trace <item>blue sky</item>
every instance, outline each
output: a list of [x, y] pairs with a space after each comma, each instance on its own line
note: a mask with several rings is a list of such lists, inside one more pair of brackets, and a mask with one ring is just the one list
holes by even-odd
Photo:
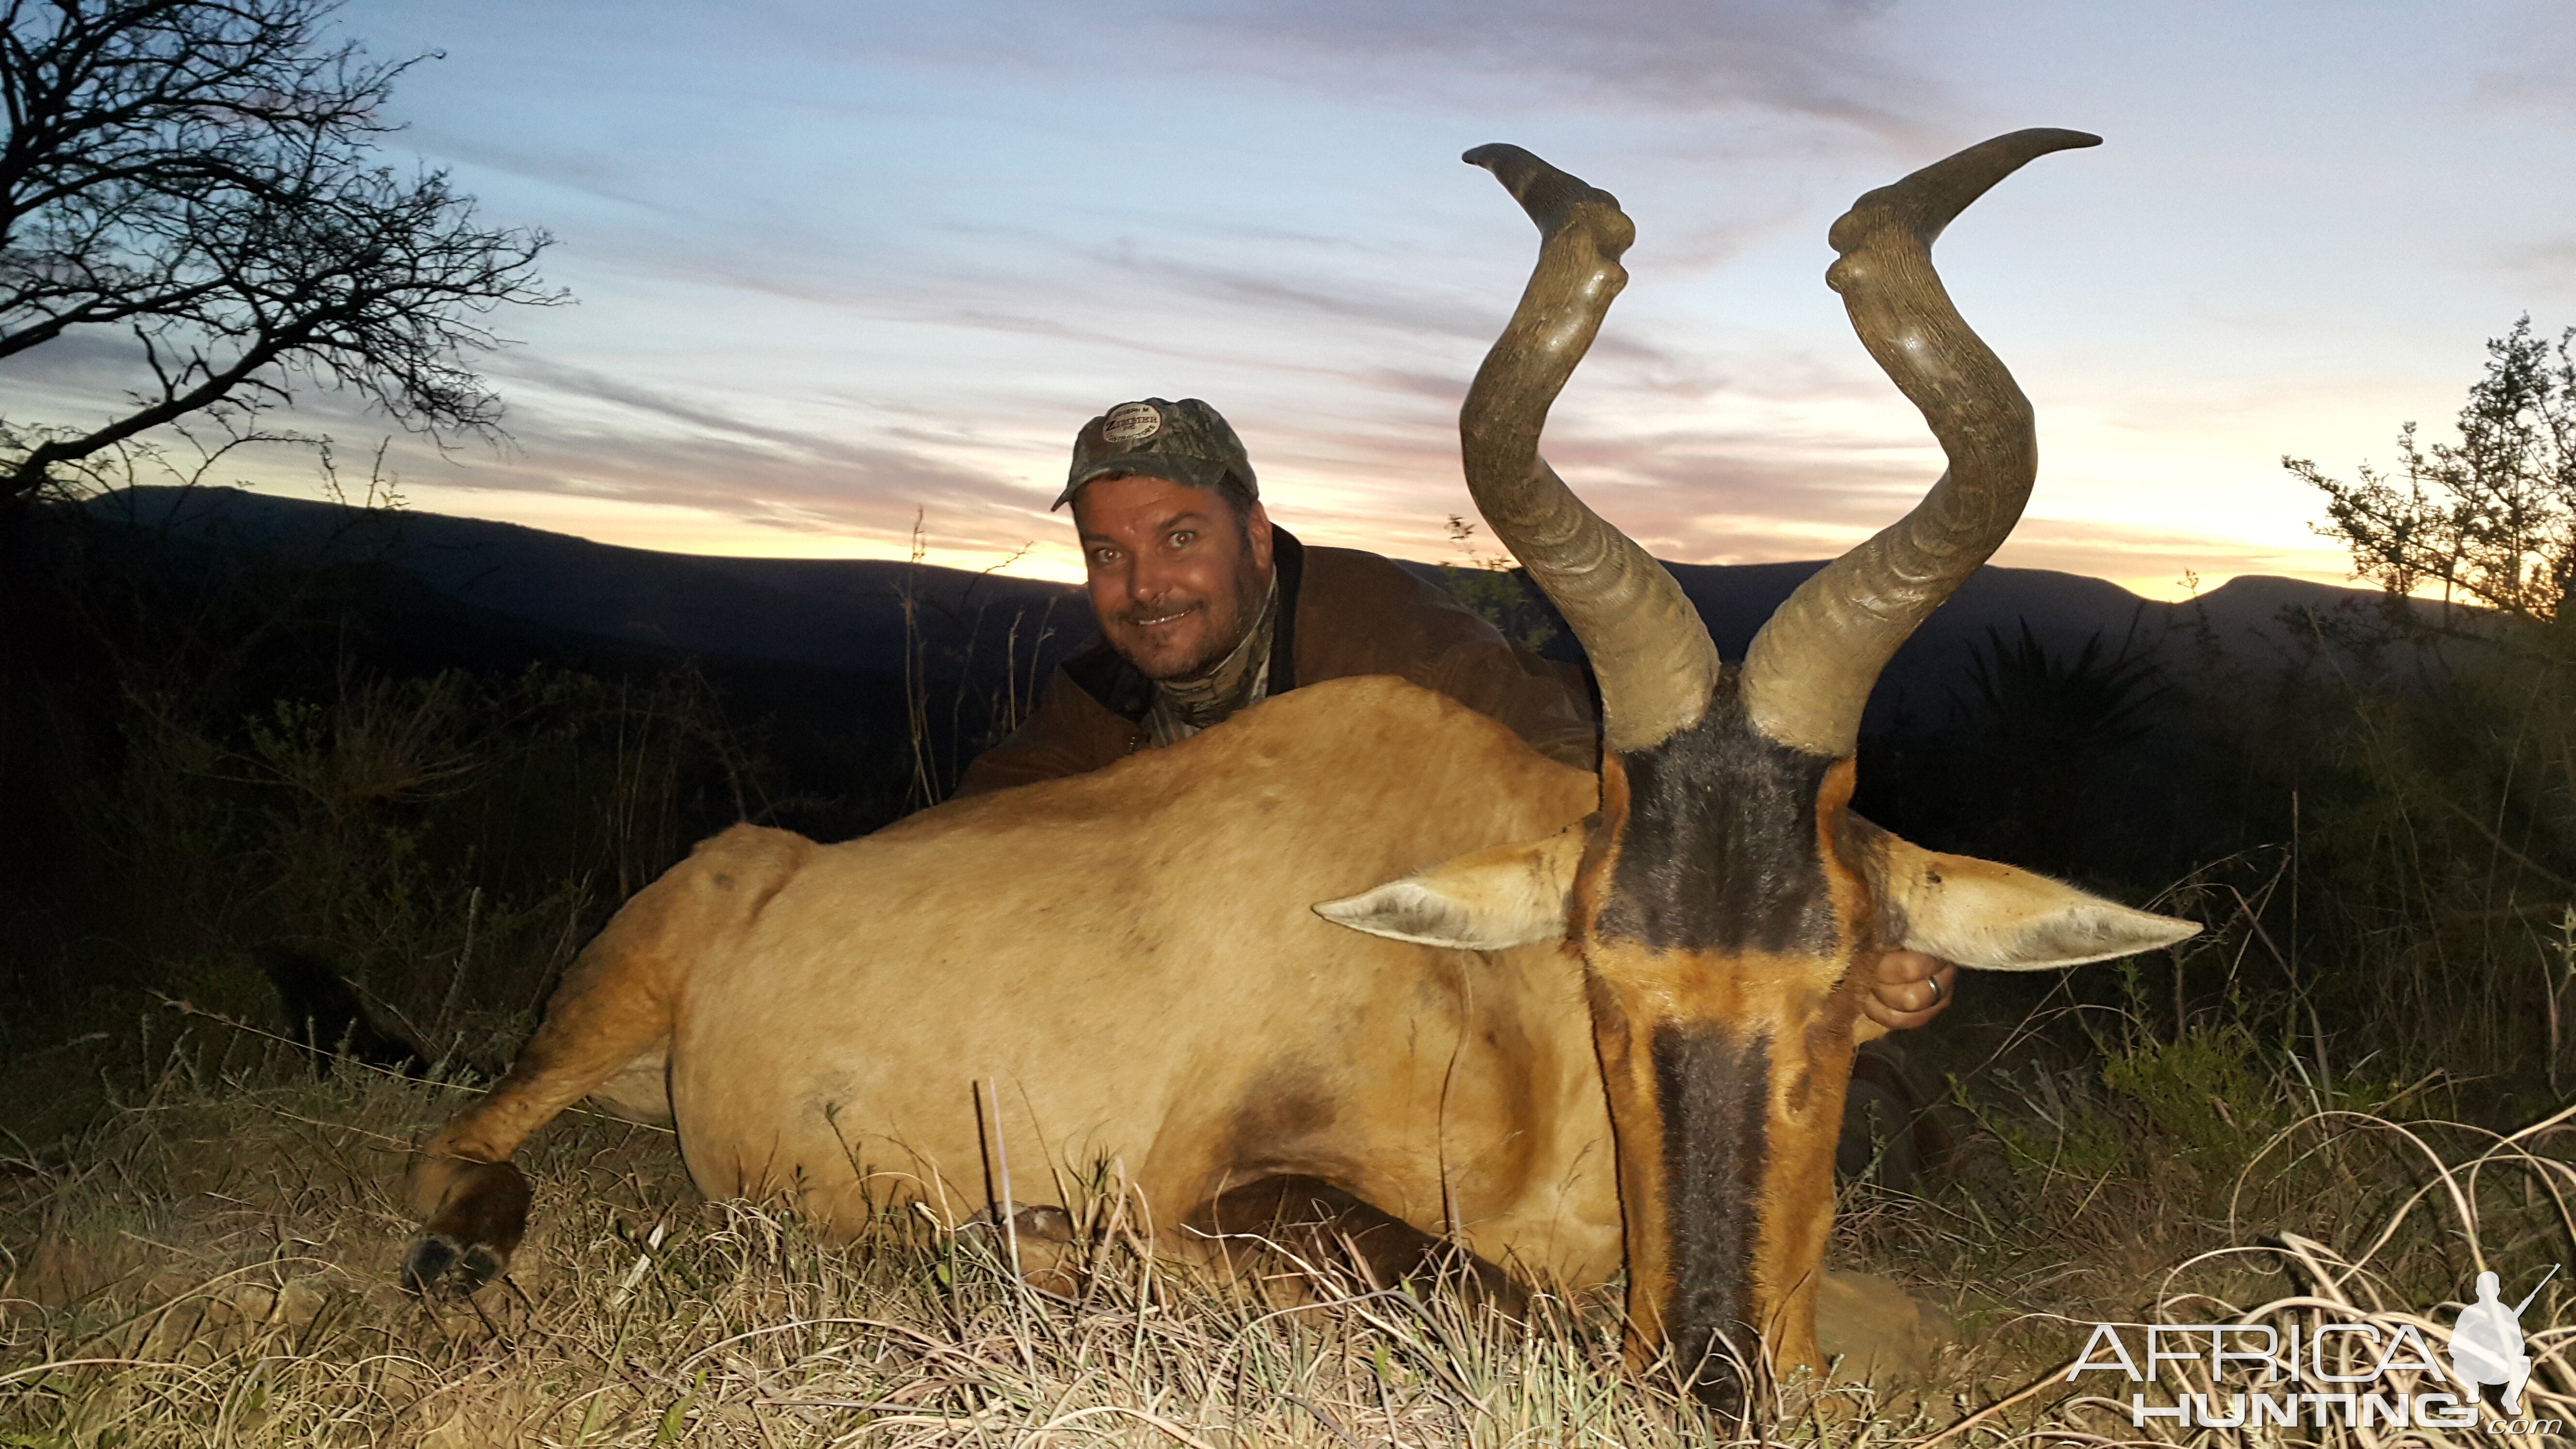
[[[2035, 124], [2096, 130], [2108, 144], [2035, 162], [1956, 223], [1936, 254], [1954, 294], [2038, 405], [2044, 470], [2025, 523], [1998, 561], [2100, 574], [2157, 596], [2247, 572], [2341, 578], [2341, 556], [2306, 527], [2319, 508], [2278, 459], [2387, 460], [2400, 421], [2447, 424], [2492, 337], [2525, 311], [2552, 333], [2576, 312], [2576, 9], [2558, 0], [2483, 5], [1581, 2], [1015, 5], [360, 3], [343, 18], [379, 55], [443, 49], [399, 88], [400, 147], [453, 170], [493, 219], [544, 225], [561, 238], [545, 267], [580, 303], [501, 320], [518, 345], [487, 361], [509, 404], [513, 448], [395, 449], [412, 504], [659, 548], [733, 554], [900, 556], [918, 512], [935, 561], [1072, 575], [1070, 525], [1047, 513], [1074, 429], [1110, 403], [1145, 395], [1206, 397], [1245, 435], [1274, 516], [1309, 540], [1441, 558], [1444, 515], [1467, 507], [1455, 460], [1455, 403], [1526, 275], [1535, 235], [1495, 183], [1455, 158], [1483, 140], [1513, 140], [1619, 194], [1639, 226], [1630, 286], [1553, 422], [1547, 451], [1580, 492], [1663, 557], [1704, 563], [1823, 557], [1901, 513], [1940, 466], [1919, 420], [1871, 366], [1822, 281], [1825, 228], [1855, 194], [1986, 135]], [[11, 414], [77, 410], [87, 378], [19, 373]], [[386, 429], [325, 399], [305, 419], [355, 445]], [[310, 488], [283, 458], [257, 481], [281, 493]]]

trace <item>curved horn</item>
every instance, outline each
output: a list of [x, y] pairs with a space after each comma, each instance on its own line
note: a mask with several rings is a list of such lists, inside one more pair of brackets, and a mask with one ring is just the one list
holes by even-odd
[[1600, 685], [1606, 745], [1617, 752], [1640, 751], [1699, 721], [1721, 673], [1718, 655], [1702, 621], [1671, 575], [1644, 550], [1586, 507], [1538, 455], [1537, 446], [1549, 408], [1592, 342], [1608, 307], [1627, 279], [1618, 261], [1635, 234], [1615, 199], [1516, 146], [1493, 144], [1465, 152], [1464, 161], [1493, 171], [1543, 233], [1540, 257], [1513, 317], [1481, 365], [1461, 412], [1462, 457], [1469, 489], [1482, 516], [1560, 611], [1590, 656]]
[[1837, 759], [1854, 753], [1863, 708], [1880, 671], [1899, 646], [2010, 534], [2028, 497], [2037, 465], [2031, 406], [2003, 365], [1958, 315], [1931, 263], [1930, 245], [1950, 221], [1998, 181], [2043, 153], [2101, 144], [2099, 136], [2043, 127], [1985, 141], [1859, 198], [1829, 232], [1840, 259], [1827, 270], [1827, 283], [1843, 296], [1856, 333], [1885, 372], [1922, 412], [1949, 459], [1946, 473], [1907, 517], [1843, 555], [1798, 588], [1755, 636], [1742, 670], [1742, 695], [1753, 728], [1776, 742]]

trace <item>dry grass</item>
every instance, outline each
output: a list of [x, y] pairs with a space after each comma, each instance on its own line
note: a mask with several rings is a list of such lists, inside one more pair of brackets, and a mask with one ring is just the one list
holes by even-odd
[[[2519, 1266], [2566, 1259], [2576, 1176], [2556, 1136], [2573, 1112], [2511, 1139], [2355, 1117], [2292, 1121], [2232, 1182], [2133, 1170], [2089, 1183], [1985, 1153], [1928, 1200], [1864, 1194], [1848, 1203], [1837, 1256], [1897, 1276], [1954, 1311], [1964, 1331], [1927, 1383], [1880, 1394], [1858, 1388], [1751, 1425], [1717, 1423], [1665, 1384], [1619, 1373], [1614, 1321], [1603, 1305], [1546, 1303], [1534, 1329], [1513, 1330], [1437, 1296], [1362, 1292], [1324, 1276], [1274, 1294], [1176, 1280], [1110, 1232], [1070, 1298], [1020, 1287], [985, 1240], [894, 1217], [851, 1248], [819, 1243], [786, 1213], [693, 1198], [668, 1134], [597, 1118], [566, 1118], [526, 1154], [538, 1192], [535, 1227], [510, 1279], [470, 1304], [420, 1305], [390, 1286], [408, 1223], [390, 1191], [405, 1142], [455, 1106], [460, 1090], [351, 1073], [320, 1084], [274, 1059], [208, 1083], [173, 1065], [77, 1142], [0, 1166], [0, 1445], [965, 1444], [1645, 1446], [1801, 1439], [1844, 1446], [1952, 1441], [2280, 1443], [2243, 1433], [2130, 1426], [2125, 1382], [2054, 1380], [2095, 1321], [2416, 1322], [2438, 1346], [2461, 1286], [2490, 1253]], [[2576, 1421], [2576, 1329], [2533, 1332], [2536, 1412]], [[2336, 1426], [2300, 1432], [2316, 1445], [2508, 1443], [2482, 1431], [2373, 1437]], [[2525, 1318], [2527, 1329], [2564, 1319], [2564, 1277]]]

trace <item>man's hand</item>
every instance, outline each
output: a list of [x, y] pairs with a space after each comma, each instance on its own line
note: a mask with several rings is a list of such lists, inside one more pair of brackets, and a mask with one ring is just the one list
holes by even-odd
[[1958, 967], [1918, 951], [1894, 950], [1879, 955], [1870, 992], [1862, 998], [1863, 1012], [1873, 1021], [1890, 1030], [1912, 1029], [1926, 1024], [1947, 1007], [1951, 999]]

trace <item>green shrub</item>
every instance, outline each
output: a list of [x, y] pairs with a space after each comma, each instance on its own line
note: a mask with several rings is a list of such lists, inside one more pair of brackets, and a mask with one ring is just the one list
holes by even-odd
[[2256, 1045], [2241, 1024], [2231, 1022], [2194, 1031], [2174, 1041], [2139, 1040], [2104, 1063], [2101, 1075], [2104, 1088], [2136, 1109], [2148, 1127], [2168, 1145], [2222, 1173], [2231, 1174], [2257, 1151], [2282, 1122], [2281, 1103], [2275, 1080], [2256, 1067]]

